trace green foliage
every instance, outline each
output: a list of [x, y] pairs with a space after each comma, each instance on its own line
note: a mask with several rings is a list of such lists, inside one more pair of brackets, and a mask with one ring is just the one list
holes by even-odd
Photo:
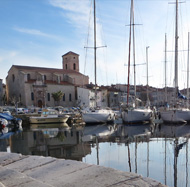
[[58, 92], [51, 93], [53, 94], [51, 95], [53, 98], [55, 102], [59, 103], [61, 100], [64, 94], [62, 91], [58, 91]]

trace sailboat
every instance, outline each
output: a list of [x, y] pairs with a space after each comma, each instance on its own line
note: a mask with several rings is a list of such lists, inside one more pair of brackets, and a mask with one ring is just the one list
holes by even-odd
[[[176, 23], [175, 30], [175, 75], [174, 79], [175, 83], [175, 93], [174, 106], [170, 108], [166, 107], [160, 110], [161, 117], [164, 122], [167, 123], [184, 123], [188, 121], [190, 121], [190, 110], [187, 108], [183, 108], [178, 106], [178, 102], [177, 101], [179, 92], [178, 85], [178, 37], [179, 39], [178, 34], [178, 0], [176, 0], [176, 18], [175, 25]], [[189, 71], [190, 70], [187, 70], [187, 74]]]
[[96, 1], [94, 0], [94, 48], [94, 61], [95, 79], [95, 107], [93, 108], [87, 108], [83, 110], [82, 111], [82, 117], [83, 121], [87, 124], [100, 123], [110, 123], [114, 122], [115, 118], [115, 114], [111, 109], [107, 108], [104, 109], [97, 106], [97, 85], [96, 64], [96, 51], [98, 47], [96, 45]]
[[[131, 0], [130, 20], [130, 24], [129, 41], [129, 46], [128, 65], [128, 78], [127, 97], [127, 105], [122, 112], [122, 117], [123, 123], [140, 123], [148, 121], [151, 121], [153, 114], [152, 110], [149, 107], [145, 108], [138, 108], [137, 105], [138, 98], [136, 98], [136, 78], [135, 65], [136, 67], [135, 60], [135, 50], [134, 25], [134, 2], [135, 1]], [[132, 105], [130, 108], [129, 103], [129, 86], [130, 68], [130, 62], [131, 44], [131, 32], [133, 32], [133, 52], [134, 70], [134, 92], [135, 94], [133, 107]], [[148, 88], [148, 81], [147, 82], [147, 90]], [[147, 93], [147, 100], [148, 98], [148, 91]], [[133, 28], [130, 27], [134, 26], [133, 27]], [[148, 78], [146, 79], [148, 80]]]

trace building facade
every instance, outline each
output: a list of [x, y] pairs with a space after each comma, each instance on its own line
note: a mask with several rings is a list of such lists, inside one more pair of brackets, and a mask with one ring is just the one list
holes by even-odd
[[[79, 63], [78, 59], [79, 55], [73, 52], [69, 52], [61, 57], [64, 58], [68, 58], [67, 64], [67, 68], [65, 69], [45, 68], [41, 67], [21, 66], [13, 65], [8, 72], [8, 76], [6, 77], [7, 89], [7, 97], [10, 103], [17, 103], [23, 106], [33, 106], [42, 107], [59, 105], [64, 106], [76, 106], [77, 100], [76, 86], [79, 86], [84, 84], [88, 84], [89, 78], [79, 72]], [[52, 97], [52, 93], [60, 92], [59, 91], [63, 92], [63, 97], [57, 104]]]
[[91, 108], [95, 107], [95, 94], [94, 90], [87, 88], [81, 87], [77, 87], [77, 92], [78, 100], [77, 98], [78, 103], [77, 101], [78, 106], [83, 107], [81, 108], [89, 107], [93, 107]]

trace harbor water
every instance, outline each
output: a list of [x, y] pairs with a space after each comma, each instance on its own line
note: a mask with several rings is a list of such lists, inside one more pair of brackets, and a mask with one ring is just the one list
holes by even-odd
[[26, 155], [38, 155], [75, 160], [86, 163], [109, 167], [124, 171], [136, 173], [141, 175], [144, 177], [149, 177], [169, 186], [186, 187], [190, 186], [190, 155], [190, 125], [188, 124], [177, 125], [167, 124], [141, 124], [135, 125], [113, 124], [93, 125], [89, 126], [77, 125], [68, 126], [67, 124], [44, 124], [39, 125], [35, 124], [22, 129], [24, 131], [15, 133], [0, 139], [0, 151], [19, 153]]

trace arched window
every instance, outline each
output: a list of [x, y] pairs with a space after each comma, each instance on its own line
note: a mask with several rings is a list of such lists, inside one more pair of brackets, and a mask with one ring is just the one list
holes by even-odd
[[73, 66], [73, 70], [76, 70], [76, 64], [74, 62]]
[[67, 69], [67, 63], [65, 66], [65, 69]]
[[45, 74], [44, 76], [44, 80], [46, 80], [47, 79]]
[[34, 98], [34, 94], [35, 93], [31, 92], [31, 99], [33, 102]]

